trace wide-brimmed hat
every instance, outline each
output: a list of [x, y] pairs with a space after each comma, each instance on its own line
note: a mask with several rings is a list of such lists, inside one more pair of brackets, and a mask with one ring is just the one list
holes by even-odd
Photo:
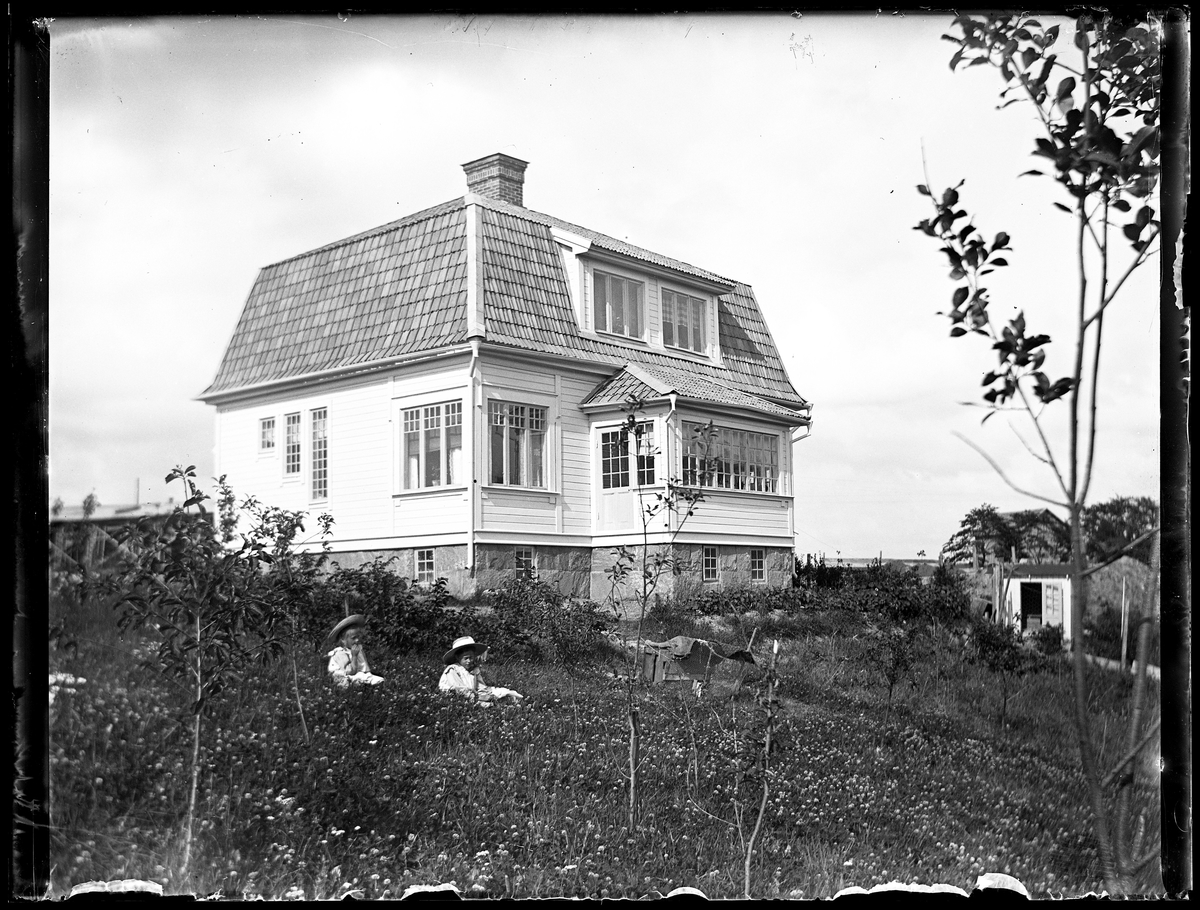
[[455, 639], [450, 649], [444, 654], [443, 659], [444, 664], [447, 665], [454, 663], [458, 652], [469, 648], [474, 650], [477, 655], [480, 655], [487, 651], [487, 646], [477, 642], [470, 636], [465, 636]]
[[362, 614], [352, 614], [341, 621], [335, 626], [329, 634], [327, 639], [336, 642], [341, 634], [348, 629], [355, 627], [360, 627], [365, 626], [367, 622], [366, 617]]

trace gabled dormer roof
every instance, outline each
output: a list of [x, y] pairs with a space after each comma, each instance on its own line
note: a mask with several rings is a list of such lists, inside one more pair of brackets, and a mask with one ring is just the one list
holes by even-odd
[[[261, 269], [213, 381], [200, 399], [212, 400], [304, 379], [385, 367], [425, 353], [466, 346], [474, 328], [468, 310], [469, 208], [474, 208], [482, 318], [477, 334], [485, 344], [603, 364], [618, 370], [631, 362], [675, 378], [664, 381], [740, 392], [791, 414], [809, 407], [790, 382], [750, 287], [709, 271], [513, 203], [473, 193]], [[582, 238], [594, 250], [729, 290], [717, 296], [721, 365], [659, 351], [616, 344], [580, 333], [556, 230]]]
[[793, 425], [808, 426], [811, 420], [795, 408], [790, 408], [697, 375], [690, 371], [671, 367], [643, 365], [629, 363], [612, 377], [599, 384], [580, 404], [584, 410], [622, 408], [635, 400], [642, 403], [666, 401], [674, 395], [677, 401], [694, 402], [726, 408], [735, 408], [781, 418]]

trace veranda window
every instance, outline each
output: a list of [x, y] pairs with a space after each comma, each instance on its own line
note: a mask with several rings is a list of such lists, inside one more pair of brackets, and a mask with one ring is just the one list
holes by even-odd
[[710, 439], [705, 437], [700, 424], [684, 422], [684, 484], [754, 492], [776, 493], [778, 486], [778, 436], [725, 427], [715, 427]]

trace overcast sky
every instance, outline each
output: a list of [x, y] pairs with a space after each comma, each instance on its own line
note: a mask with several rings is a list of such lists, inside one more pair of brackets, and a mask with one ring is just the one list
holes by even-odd
[[[464, 194], [462, 163], [498, 151], [527, 160], [525, 205], [747, 283], [755, 292], [796, 389], [814, 405], [812, 435], [797, 444], [797, 550], [837, 557], [935, 555], [969, 509], [987, 501], [1004, 510], [1041, 506], [1011, 490], [956, 431], [988, 450], [1016, 483], [1052, 496], [1053, 478], [1023, 448], [1031, 426], [999, 416], [980, 426], [979, 381], [995, 360], [983, 338], [949, 339], [943, 310], [953, 289], [937, 244], [911, 227], [931, 210], [915, 190], [926, 166], [935, 189], [965, 180], [961, 202], [988, 236], [1004, 229], [1013, 237], [1012, 267], [989, 276], [996, 313], [1025, 309], [1030, 326], [1052, 335], [1048, 367], [1053, 379], [1069, 371], [1074, 267], [1070, 218], [1049, 206], [1058, 188], [1048, 178], [1024, 177], [1038, 126], [1027, 104], [997, 110], [1000, 78], [989, 66], [950, 72], [950, 15], [776, 14], [635, 17], [235, 17], [117, 20], [56, 19], [51, 25], [50, 496], [77, 505], [91, 491], [108, 506], [164, 498], [163, 476], [173, 465], [195, 463], [202, 479], [213, 475], [214, 409], [193, 400], [211, 381], [259, 268]], [[1127, 285], [1106, 320], [1101, 424], [1093, 502], [1117, 495], [1158, 495], [1157, 258]]]

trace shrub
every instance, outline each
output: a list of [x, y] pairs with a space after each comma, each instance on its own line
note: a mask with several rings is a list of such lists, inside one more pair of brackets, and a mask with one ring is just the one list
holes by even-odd
[[804, 589], [834, 589], [839, 588], [843, 585], [848, 568], [840, 565], [828, 566], [823, 555], [815, 562], [809, 558], [802, 564], [797, 561], [792, 582], [793, 587]]
[[487, 634], [490, 645], [500, 646], [506, 654], [522, 659], [569, 663], [594, 660], [600, 652], [602, 633], [608, 628], [608, 618], [597, 603], [565, 597], [556, 587], [535, 577], [514, 576], [502, 587], [487, 594], [484, 603], [492, 608], [492, 615], [473, 617], [481, 635]]
[[[1121, 656], [1121, 614], [1119, 609], [1108, 608], [1089, 615], [1084, 621], [1084, 632], [1089, 652], [1113, 660], [1119, 660]], [[1134, 660], [1141, 618], [1136, 614], [1131, 614], [1128, 618], [1129, 627], [1127, 633], [1127, 660]], [[1157, 664], [1159, 659], [1159, 636], [1157, 623], [1151, 629], [1151, 644], [1149, 658], [1151, 663]]]
[[895, 686], [903, 679], [910, 678], [917, 661], [917, 627], [892, 626], [881, 630], [873, 631], [870, 637], [871, 643], [867, 650], [868, 662], [880, 672], [887, 687], [889, 706], [892, 700]]
[[1036, 649], [1040, 654], [1051, 657], [1062, 653], [1064, 646], [1063, 628], [1059, 625], [1049, 625], [1041, 627], [1031, 634], [1031, 639]]

